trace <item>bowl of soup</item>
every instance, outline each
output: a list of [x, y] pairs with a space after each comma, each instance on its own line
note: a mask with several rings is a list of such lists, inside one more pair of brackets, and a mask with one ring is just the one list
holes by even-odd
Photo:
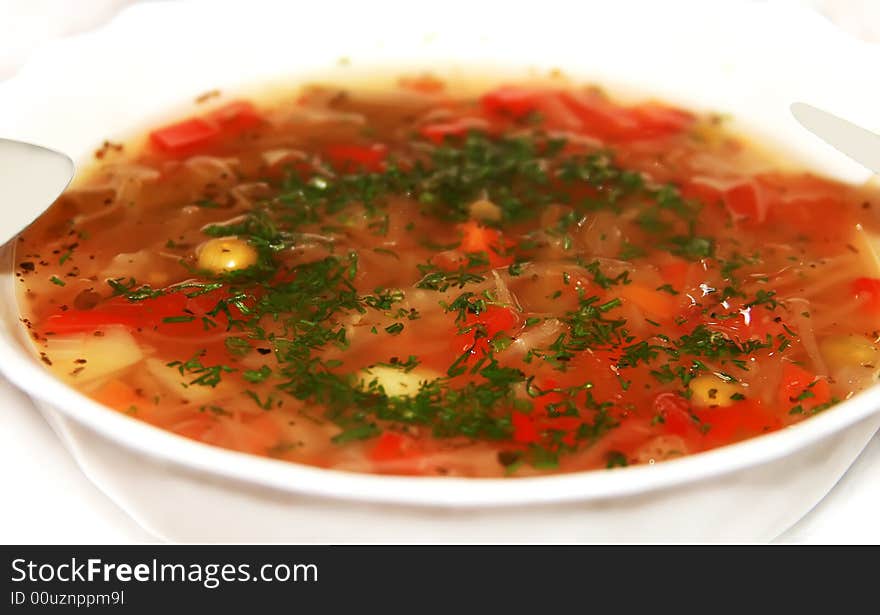
[[[485, 29], [436, 23], [414, 32], [362, 32], [353, 18], [332, 42], [308, 31], [288, 39], [239, 27], [235, 6], [213, 8], [217, 31], [240, 36], [232, 47], [185, 32], [208, 9], [198, 5], [132, 8], [103, 30], [50, 48], [0, 91], [11, 133], [79, 154], [78, 178], [52, 207], [8, 247], [3, 371], [37, 400], [90, 476], [147, 527], [169, 539], [366, 541], [768, 539], [790, 526], [831, 488], [876, 430], [880, 274], [876, 253], [880, 193], [859, 169], [801, 132], [787, 114], [788, 103], [803, 97], [870, 124], [874, 93], [849, 98], [847, 74], [834, 66], [878, 51], [841, 36], [812, 14], [753, 7], [723, 15], [687, 4], [706, 29], [696, 34], [668, 21], [676, 42], [654, 57], [646, 53], [660, 34], [586, 4], [588, 40], [548, 16], [556, 35], [514, 14]], [[735, 30], [731, 22], [757, 24], [748, 49], [724, 44]], [[770, 60], [780, 40], [806, 54], [797, 67]], [[156, 23], [173, 23], [165, 49], [153, 53], [148, 41]], [[268, 13], [319, 20], [329, 8], [273, 8]], [[827, 42], [819, 65], [809, 63], [817, 35]], [[534, 31], [540, 48], [516, 44], [525, 31]], [[50, 82], [63, 96], [34, 103]], [[599, 51], [628, 42], [613, 58]], [[796, 23], [784, 34], [770, 26]], [[197, 42], [200, 54], [180, 55]]]

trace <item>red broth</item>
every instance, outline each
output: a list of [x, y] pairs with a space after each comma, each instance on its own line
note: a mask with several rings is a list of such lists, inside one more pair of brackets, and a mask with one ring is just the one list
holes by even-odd
[[826, 409], [875, 382], [880, 286], [872, 244], [878, 193], [799, 172], [783, 171], [748, 142], [726, 131], [721, 120], [654, 102], [618, 103], [594, 88], [505, 86], [473, 98], [456, 95], [437, 79], [417, 77], [379, 95], [320, 86], [304, 88], [297, 98], [262, 106], [242, 99], [151, 131], [142, 145], [103, 147], [89, 176], [65, 195], [19, 239], [16, 260], [26, 324], [45, 365], [85, 394], [124, 414], [194, 440], [249, 453], [341, 470], [405, 475], [520, 476], [652, 463], [703, 451], [790, 426]]

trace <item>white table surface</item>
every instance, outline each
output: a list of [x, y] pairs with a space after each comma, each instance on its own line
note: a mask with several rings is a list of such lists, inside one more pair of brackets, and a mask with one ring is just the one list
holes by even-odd
[[[111, 543], [154, 542], [154, 538], [141, 528], [86, 478], [40, 414], [26, 397], [7, 382], [0, 379], [0, 531], [0, 543]], [[880, 543], [880, 436], [875, 436], [867, 449], [835, 488], [812, 512], [778, 540], [787, 543]], [[28, 51], [43, 41], [89, 27], [78, 17], [88, 10], [85, 1], [75, 3], [79, 16], [75, 18], [67, 9], [72, 4], [58, 0], [0, 0], [0, 79], [9, 77], [26, 58]], [[125, 0], [90, 0], [94, 5], [94, 17], [100, 21], [112, 14], [112, 5], [125, 4]], [[840, 13], [841, 2], [834, 5], [843, 22], [866, 24], [853, 11]], [[856, 11], [862, 0], [851, 0]], [[26, 22], [30, 29], [16, 28]], [[10, 33], [14, 28], [17, 33], [14, 39]], [[872, 33], [879, 28], [865, 28]], [[815, 5], [822, 2], [804, 0]]]

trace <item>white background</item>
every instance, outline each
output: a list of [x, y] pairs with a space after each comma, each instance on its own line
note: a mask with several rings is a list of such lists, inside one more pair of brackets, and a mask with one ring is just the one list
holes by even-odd
[[[147, 542], [156, 540], [138, 526], [80, 472], [75, 462], [28, 399], [0, 378], [0, 543], [100, 543]], [[880, 543], [880, 436], [876, 436], [867, 449], [829, 496], [795, 527], [779, 539], [783, 542], [829, 542]], [[11, 77], [33, 49], [49, 39], [86, 30], [105, 21], [131, 0], [0, 0], [0, 80]], [[819, 9], [852, 34], [870, 40], [880, 41], [880, 0], [799, 0]]]

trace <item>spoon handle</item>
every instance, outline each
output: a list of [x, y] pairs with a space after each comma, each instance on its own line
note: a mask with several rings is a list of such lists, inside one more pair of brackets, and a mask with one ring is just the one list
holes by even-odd
[[874, 133], [825, 111], [804, 103], [797, 102], [792, 104], [790, 108], [795, 119], [808, 130], [847, 156], [875, 173], [880, 174], [880, 135]]

